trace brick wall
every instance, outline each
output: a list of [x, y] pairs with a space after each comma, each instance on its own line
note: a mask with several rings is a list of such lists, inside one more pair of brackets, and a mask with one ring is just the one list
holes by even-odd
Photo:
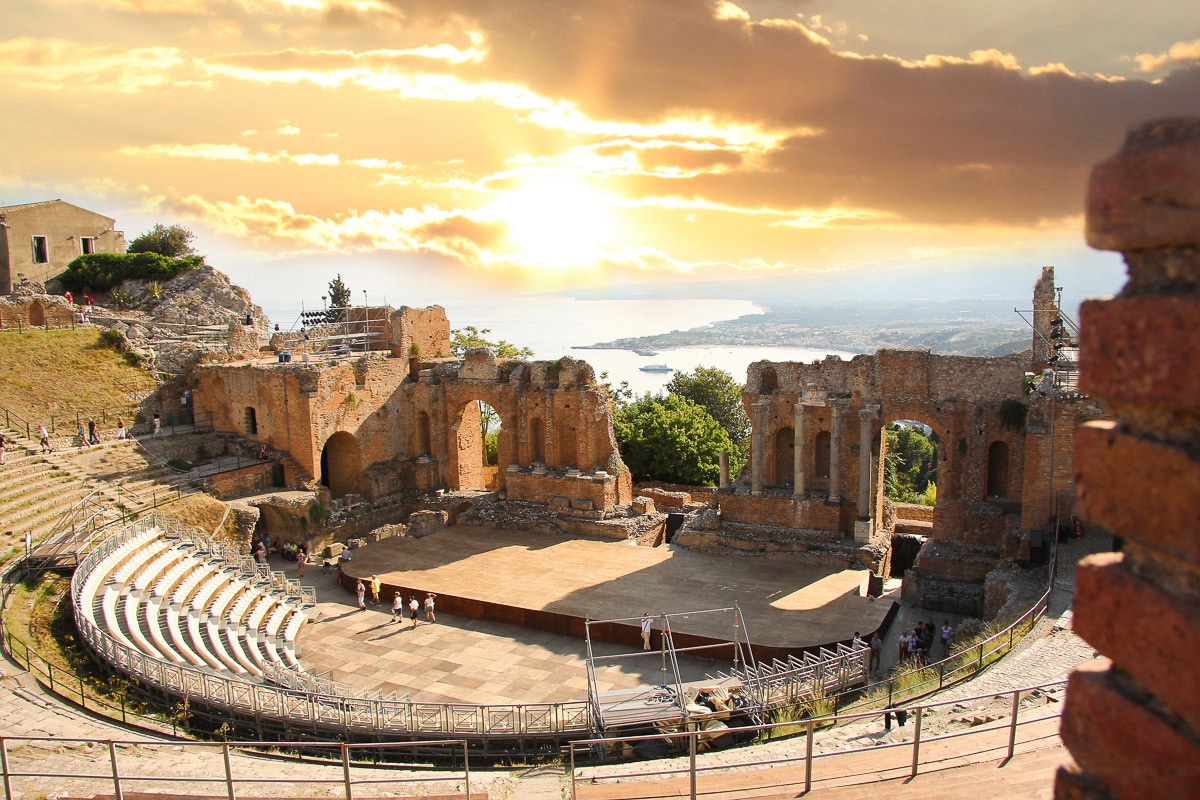
[[1078, 565], [1074, 629], [1105, 657], [1072, 673], [1061, 734], [1078, 765], [1059, 769], [1055, 789], [1057, 798], [1196, 798], [1200, 784], [1200, 544], [1195, 513], [1200, 490], [1200, 374], [1194, 359], [1200, 350], [1200, 119], [1149, 123], [1132, 130], [1122, 151], [1093, 170], [1087, 202], [1087, 236], [1092, 247], [1123, 252], [1130, 280], [1115, 299], [1085, 303], [1081, 319], [1081, 388], [1113, 409], [1117, 423], [1088, 423], [1077, 433], [1075, 458], [1079, 509], [1088, 524], [1088, 534], [1124, 537], [1124, 552], [1089, 557]]

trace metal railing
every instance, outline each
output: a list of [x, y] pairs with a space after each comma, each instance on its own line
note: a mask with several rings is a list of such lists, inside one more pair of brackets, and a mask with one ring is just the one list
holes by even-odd
[[[267, 754], [293, 762], [318, 763], [327, 769], [313, 769], [303, 779], [304, 783], [328, 786], [348, 800], [354, 800], [356, 787], [369, 787], [370, 796], [387, 796], [396, 792], [380, 792], [382, 787], [432, 783], [453, 784], [455, 794], [460, 783], [462, 797], [471, 800], [471, 771], [467, 755], [467, 742], [460, 740], [419, 741], [396, 743], [297, 742], [293, 741], [260, 742], [230, 741], [215, 742], [173, 741], [177, 759], [190, 750], [220, 751], [223, 768], [220, 774], [193, 776], [177, 769], [165, 774], [143, 774], [131, 771], [129, 765], [139, 747], [155, 747], [155, 742], [131, 740], [105, 740], [0, 736], [0, 772], [6, 799], [27, 795], [17, 784], [26, 779], [55, 779], [59, 788], [68, 781], [73, 795], [101, 794], [110, 788], [116, 800], [122, 800], [126, 791], [144, 791], [144, 784], [203, 784], [195, 795], [211, 797], [213, 784], [223, 784], [222, 794], [230, 800], [237, 800], [240, 786], [268, 787], [279, 784], [295, 785], [296, 777], [267, 777], [260, 761], [249, 764], [251, 774], [238, 774], [233, 756], [238, 751]], [[41, 748], [36, 743], [46, 743], [56, 748], [100, 745], [106, 756], [90, 758], [90, 772], [70, 771], [50, 772], [20, 768], [22, 759], [33, 759]], [[413, 761], [432, 750], [444, 752], [443, 761], [451, 761], [462, 768], [435, 768]], [[403, 761], [403, 774], [357, 771], [357, 766]]]
[[[993, 743], [974, 752], [1002, 750], [1010, 760], [1016, 753], [1018, 728], [1061, 717], [1062, 703], [1055, 702], [1051, 713], [1035, 714], [1029, 710], [1022, 719], [1021, 702], [1024, 696], [1062, 692], [1068, 683], [1064, 680], [1000, 692], [899, 708], [816, 717], [798, 722], [786, 722], [713, 730], [696, 729], [639, 736], [600, 738], [574, 741], [564, 747], [564, 758], [570, 781], [570, 798], [576, 800], [579, 782], [595, 785], [630, 780], [686, 778], [688, 783], [687, 796], [694, 799], [701, 793], [700, 778], [707, 774], [754, 767], [771, 769], [772, 788], [801, 787], [804, 794], [812, 790], [814, 765], [818, 760], [835, 759], [856, 752], [878, 753], [888, 749], [911, 748], [908, 775], [913, 778], [921, 771], [921, 746], [936, 742], [1003, 731], [1007, 732], [1007, 743], [998, 748]], [[702, 765], [696, 760], [702, 744], [719, 736], [761, 736], [780, 729], [793, 729], [803, 726], [805, 737], [805, 752], [801, 755], [773, 758], [752, 757], [738, 764], [723, 758], [719, 764]], [[913, 740], [845, 749], [827, 753], [814, 753], [814, 736], [817, 730], [853, 721], [884, 717], [889, 728], [891, 716], [900, 713], [914, 718]], [[963, 731], [930, 736], [922, 732], [922, 720], [929, 711], [943, 707], [1011, 696], [1007, 721], [971, 727]], [[638, 770], [611, 771], [577, 766], [577, 754], [583, 752], [594, 758], [597, 752], [639, 742], [665, 742], [677, 752], [688, 757], [685, 765], [644, 765]], [[779, 768], [798, 764], [803, 766], [803, 775], [792, 780]], [[879, 778], [877, 765], [864, 778], [864, 782], [876, 782]], [[659, 785], [662, 796], [686, 796], [676, 792]], [[721, 791], [733, 792], [726, 775]], [[743, 788], [755, 788], [758, 783], [748, 778]], [[843, 780], [848, 775], [842, 768], [836, 775]], [[965, 748], [955, 752], [960, 756], [972, 752]], [[605, 792], [606, 797], [614, 797], [613, 792]]]

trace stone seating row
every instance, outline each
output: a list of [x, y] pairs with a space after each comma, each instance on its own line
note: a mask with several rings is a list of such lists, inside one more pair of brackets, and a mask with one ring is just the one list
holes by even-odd
[[268, 577], [248, 576], [212, 554], [198, 550], [191, 543], [167, 538], [157, 531], [145, 531], [104, 557], [84, 580], [80, 607], [124, 646], [163, 661], [254, 678], [262, 677], [265, 664], [300, 670], [295, 639], [314, 608], [272, 586]]

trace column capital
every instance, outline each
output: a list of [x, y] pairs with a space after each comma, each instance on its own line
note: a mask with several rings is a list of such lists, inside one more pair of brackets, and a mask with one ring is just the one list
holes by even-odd
[[859, 413], [860, 418], [864, 420], [872, 420], [878, 417], [881, 411], [881, 404], [876, 403], [872, 404], [864, 404], [860, 410]]

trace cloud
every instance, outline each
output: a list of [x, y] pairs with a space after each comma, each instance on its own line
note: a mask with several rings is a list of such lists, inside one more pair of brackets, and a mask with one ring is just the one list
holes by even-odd
[[1154, 54], [1145, 53], [1136, 55], [1134, 59], [1140, 72], [1147, 74], [1157, 73], [1168, 67], [1200, 64], [1200, 38], [1191, 41], [1174, 43], [1167, 51]]
[[5, 81], [22, 89], [44, 91], [134, 93], [171, 84], [178, 76], [179, 69], [189, 64], [179, 50], [172, 47], [146, 47], [128, 50], [102, 45], [87, 45], [60, 39], [40, 39], [22, 37], [0, 42], [0, 63], [5, 64]]

